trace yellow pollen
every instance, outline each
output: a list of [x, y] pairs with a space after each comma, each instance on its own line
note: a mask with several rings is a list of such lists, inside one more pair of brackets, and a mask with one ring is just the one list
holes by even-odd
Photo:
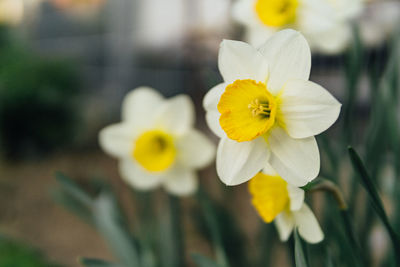
[[248, 106], [248, 107], [251, 111], [253, 116], [255, 117], [259, 115], [263, 115], [269, 118], [271, 114], [271, 109], [268, 102], [264, 103], [262, 103], [258, 100], [260, 99], [254, 99]]
[[251, 179], [249, 183], [249, 190], [252, 197], [252, 203], [255, 208], [263, 220], [267, 223], [272, 222], [278, 214], [287, 209], [290, 203], [290, 200], [287, 188], [287, 183], [281, 177], [277, 176], [271, 176], [261, 173], [259, 173]]
[[291, 23], [295, 22], [296, 17], [296, 13], [298, 5], [298, 0], [257, 0], [254, 8], [255, 8], [256, 13], [263, 24], [273, 27], [281, 27]]
[[267, 89], [266, 85], [261, 82], [257, 82], [253, 80], [237, 80], [226, 87], [225, 91], [222, 95], [218, 104], [218, 109], [221, 114], [219, 121], [222, 128], [230, 139], [240, 142], [246, 141], [250, 141], [264, 134], [274, 125], [277, 109], [277, 102], [274, 97]]
[[158, 130], [151, 130], [146, 132], [145, 132], [138, 137], [135, 142], [134, 148], [132, 152], [132, 157], [145, 169], [150, 172], [158, 172], [163, 171], [167, 169], [174, 163], [176, 156], [176, 149], [174, 143], [173, 137], [165, 132]]

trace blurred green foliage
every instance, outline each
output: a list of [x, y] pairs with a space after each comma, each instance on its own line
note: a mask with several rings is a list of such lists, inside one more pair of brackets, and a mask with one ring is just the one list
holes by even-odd
[[71, 142], [76, 131], [77, 117], [78, 112], [75, 103], [76, 94], [78, 93], [79, 83], [78, 73], [72, 64], [61, 60], [47, 59], [40, 57], [20, 46], [10, 35], [6, 28], [0, 27], [0, 152], [8, 159], [18, 159], [33, 155], [43, 154], [66, 146]]
[[48, 262], [39, 252], [25, 245], [9, 239], [3, 236], [0, 236], [0, 266], [5, 267], [53, 267], [60, 266]]

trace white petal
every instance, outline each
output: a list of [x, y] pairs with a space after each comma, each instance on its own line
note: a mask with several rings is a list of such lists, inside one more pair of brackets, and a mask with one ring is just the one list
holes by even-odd
[[257, 48], [261, 47], [273, 34], [277, 32], [277, 28], [267, 27], [263, 24], [259, 22], [253, 26], [250, 26], [246, 31], [245, 35], [245, 39], [248, 43]]
[[337, 23], [337, 24], [325, 31], [306, 35], [310, 39], [310, 44], [314, 50], [322, 52], [326, 54], [336, 54], [344, 51], [348, 46], [352, 39], [352, 34], [351, 25], [347, 23]]
[[281, 241], [287, 241], [289, 238], [293, 230], [294, 226], [294, 219], [291, 213], [284, 211], [283, 210], [274, 220], [274, 222], [278, 232]]
[[228, 138], [222, 138], [219, 144], [217, 152], [217, 158], [216, 162], [218, 175], [222, 182], [228, 185], [237, 185], [246, 182], [259, 172], [265, 165], [270, 154], [270, 153], [265, 140], [261, 137], [254, 140], [246, 142], [237, 142]]
[[131, 126], [125, 123], [121, 123], [117, 124], [114, 124], [106, 127], [100, 131], [99, 136], [99, 143], [102, 149], [107, 153], [112, 156], [120, 158], [124, 158], [129, 157], [132, 151], [133, 147], [133, 140], [135, 135]]
[[319, 134], [329, 128], [338, 118], [340, 111], [341, 105], [327, 90], [315, 83], [309, 81], [297, 80], [293, 80], [286, 83], [280, 97], [281, 101], [280, 108], [285, 129], [292, 138], [305, 138]]
[[177, 166], [170, 171], [169, 171], [163, 182], [164, 187], [167, 192], [173, 195], [180, 196], [187, 196], [195, 193], [198, 187], [198, 182], [197, 175], [193, 171], [184, 168], [180, 168]]
[[299, 233], [303, 239], [312, 244], [320, 242], [324, 239], [324, 235], [317, 220], [315, 216], [308, 206], [305, 203], [300, 210], [293, 213], [294, 218], [296, 226], [298, 229]]
[[279, 175], [289, 183], [295, 186], [303, 186], [312, 180], [318, 175], [320, 168], [320, 159], [318, 147], [314, 137], [310, 137], [302, 139], [292, 139], [281, 127], [276, 127], [271, 130], [268, 140], [271, 151], [271, 155], [269, 162], [273, 168], [277, 171]]
[[149, 87], [139, 87], [128, 93], [124, 99], [122, 106], [122, 120], [127, 121], [131, 124], [136, 128], [148, 128], [152, 123], [155, 115], [155, 110], [160, 107], [164, 100], [163, 96], [153, 89]]
[[217, 106], [220, 100], [221, 96], [224, 92], [227, 85], [226, 83], [220, 83], [208, 91], [203, 100], [203, 106], [206, 111], [218, 111], [218, 110]]
[[121, 161], [119, 165], [120, 173], [121, 177], [130, 185], [134, 188], [138, 190], [147, 191], [156, 188], [161, 182], [163, 178], [162, 175], [165, 173], [151, 173], [144, 170], [131, 159], [126, 159]]
[[298, 27], [305, 36], [309, 37], [310, 34], [315, 34], [322, 33], [326, 31], [330, 28], [334, 26], [337, 20], [336, 15], [334, 9], [330, 6], [329, 1], [313, 0], [307, 0], [303, 2], [303, 4], [297, 11], [298, 14], [296, 24], [297, 22]]
[[268, 161], [261, 172], [267, 175], [273, 176], [277, 176], [278, 174], [272, 167], [269, 163]]
[[225, 83], [221, 83], [211, 89], [210, 90], [205, 96], [203, 100], [203, 106], [206, 111], [206, 121], [209, 127], [213, 132], [213, 133], [219, 137], [227, 136], [225, 134], [225, 133], [221, 127], [219, 122], [220, 114], [218, 110], [217, 106], [220, 100], [221, 96], [224, 92], [227, 84]]
[[226, 134], [222, 128], [219, 121], [221, 115], [220, 114], [218, 111], [210, 111], [206, 112], [206, 121], [209, 127], [215, 135], [216, 135], [221, 138], [226, 137]]
[[345, 0], [340, 3], [336, 0], [334, 5], [328, 1], [311, 1], [303, 8], [299, 9], [297, 22], [302, 32], [306, 37], [313, 51], [319, 51], [328, 54], [333, 54], [341, 52], [347, 47], [352, 38], [351, 19], [355, 18], [361, 10], [361, 5], [355, 1], [349, 1]]
[[260, 51], [267, 59], [269, 66], [270, 74], [267, 87], [271, 92], [275, 94], [279, 92], [287, 81], [294, 79], [308, 80], [309, 78], [311, 66], [311, 54], [309, 46], [303, 35], [296, 31], [287, 29], [289, 30], [283, 30], [272, 35], [260, 49]]
[[258, 50], [246, 43], [238, 41], [224, 40], [220, 46], [218, 62], [220, 72], [226, 83], [231, 83], [239, 79], [252, 79], [257, 81], [266, 82], [268, 75], [268, 64], [266, 60]]
[[179, 95], [166, 100], [163, 104], [157, 111], [157, 116], [155, 124], [156, 126], [166, 130], [168, 132], [173, 133], [177, 135], [181, 135], [185, 133], [193, 127], [195, 118], [193, 103], [188, 95]]
[[305, 193], [303, 189], [297, 187], [290, 184], [287, 184], [287, 189], [289, 194], [290, 202], [290, 210], [292, 211], [296, 211], [300, 209], [303, 206]]
[[178, 151], [178, 160], [182, 165], [193, 168], [202, 168], [210, 164], [213, 160], [215, 156], [215, 146], [204, 134], [199, 131], [193, 129], [184, 135], [177, 139], [176, 143]]
[[254, 10], [255, 1], [253, 0], [239, 0], [234, 3], [232, 9], [232, 17], [238, 22], [244, 25], [246, 25], [250, 26], [255, 24], [259, 24], [259, 20]]

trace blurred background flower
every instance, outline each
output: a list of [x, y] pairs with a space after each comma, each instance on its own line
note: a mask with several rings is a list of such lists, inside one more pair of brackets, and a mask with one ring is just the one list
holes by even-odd
[[125, 97], [122, 107], [122, 122], [108, 126], [99, 132], [99, 145], [109, 154], [120, 159], [119, 168], [121, 176], [129, 185], [139, 190], [153, 190], [162, 184], [166, 191], [173, 195], [186, 196], [196, 193], [198, 186], [198, 178], [195, 170], [206, 167], [214, 159], [215, 149], [213, 144], [200, 132], [194, 129], [195, 117], [193, 103], [187, 95], [179, 95], [169, 99], [165, 99], [156, 90], [151, 88], [141, 87], [134, 90]]
[[23, 3], [22, 1], [5, 0], [1, 0], [3, 1], [0, 1], [0, 23], [3, 24], [16, 24], [20, 23], [23, 18], [24, 13], [23, 15], [24, 10]]
[[363, 7], [363, 0], [286, 0], [282, 1], [272, 0], [239, 0], [233, 7], [232, 13], [235, 19], [246, 27], [246, 38], [248, 42], [257, 47], [265, 42], [266, 38], [275, 32], [285, 28], [293, 28], [302, 32], [306, 37], [310, 44], [311, 48], [315, 51], [332, 54], [343, 52], [348, 46], [352, 38], [352, 22], [361, 14]]

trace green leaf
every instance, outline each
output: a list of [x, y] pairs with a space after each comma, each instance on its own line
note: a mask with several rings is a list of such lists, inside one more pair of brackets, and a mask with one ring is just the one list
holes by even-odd
[[351, 161], [356, 172], [358, 173], [361, 183], [368, 193], [371, 198], [373, 206], [380, 217], [386, 217], [385, 211], [384, 211], [382, 202], [379, 196], [375, 186], [366, 169], [362, 161], [355, 150], [351, 147], [348, 148], [348, 149]]
[[306, 261], [304, 253], [303, 248], [302, 242], [298, 233], [297, 229], [296, 228], [294, 232], [295, 248], [295, 259], [296, 267], [307, 267], [308, 265]]
[[[95, 199], [93, 199], [75, 183], [69, 178], [61, 173], [56, 173], [56, 178], [62, 189], [54, 194], [54, 198], [59, 202], [74, 212], [79, 216], [94, 224], [98, 231], [100, 232], [107, 242], [111, 250], [123, 266], [136, 267], [140, 266], [138, 254], [133, 238], [122, 222], [122, 216], [115, 200], [109, 192], [100, 194], [100, 196]], [[89, 258], [88, 262], [85, 258], [84, 260], [86, 262], [94, 263]], [[94, 260], [96, 264], [100, 264], [98, 260]]]
[[[154, 210], [153, 199], [153, 193], [150, 191], [141, 191], [131, 190], [132, 194], [134, 198], [135, 206], [135, 211], [136, 215], [139, 220], [135, 225], [135, 233], [137, 233], [137, 240], [139, 244], [140, 250], [141, 266], [152, 267], [159, 267], [158, 262], [166, 263], [166, 260], [161, 256], [169, 252], [164, 250], [171, 248], [170, 247], [171, 242], [164, 242], [167, 243], [165, 247], [158, 248], [159, 252], [156, 256], [155, 249], [158, 244], [162, 243], [162, 238], [157, 227], [157, 226], [161, 225], [161, 220], [155, 219], [156, 215]], [[167, 266], [166, 264], [161, 266]]]
[[81, 257], [80, 262], [83, 266], [90, 267], [123, 267], [120, 265], [118, 265], [114, 263], [108, 262], [100, 259], [86, 258], [82, 258]]
[[95, 223], [99, 231], [106, 240], [110, 248], [119, 261], [125, 266], [134, 267], [140, 266], [138, 253], [133, 239], [130, 234], [122, 223], [119, 214], [116, 212], [119, 210], [112, 196], [108, 193], [102, 193], [94, 202], [93, 214]]
[[221, 235], [216, 218], [215, 212], [206, 194], [203, 190], [199, 190], [198, 197], [201, 206], [205, 215], [205, 218], [211, 233], [212, 238], [215, 249], [216, 257], [218, 264], [224, 267], [230, 266], [229, 265], [226, 254], [223, 245]]
[[55, 176], [61, 188], [52, 192], [53, 199], [90, 224], [92, 221], [92, 215], [93, 201], [89, 195], [78, 186], [75, 182], [65, 175], [59, 172], [57, 172]]
[[33, 248], [19, 241], [14, 240], [0, 234], [0, 266], [19, 267], [52, 267], [61, 266], [48, 262], [42, 253], [35, 248]]
[[185, 265], [184, 260], [184, 238], [182, 228], [183, 228], [181, 216], [181, 207], [179, 198], [175, 196], [170, 195], [168, 196], [169, 200], [170, 214], [171, 223], [171, 227], [169, 230], [171, 231], [171, 235], [173, 238], [172, 244], [171, 242], [170, 245], [173, 250], [173, 262], [172, 266], [177, 267], [182, 267]]
[[91, 206], [92, 204], [92, 200], [88, 194], [84, 191], [75, 183], [68, 177], [62, 173], [58, 171], [55, 175], [57, 180], [63, 188], [64, 190], [70, 194], [80, 202], [85, 205], [87, 206]]
[[209, 258], [197, 253], [193, 253], [192, 256], [193, 261], [195, 262], [196, 266], [201, 267], [221, 267], [221, 266], [217, 264], [217, 263], [210, 259]]
[[332, 256], [329, 251], [326, 252], [325, 261], [325, 266], [328, 267], [333, 267], [336, 265], [334, 265]]
[[397, 263], [400, 267], [400, 253], [398, 253], [400, 250], [400, 242], [399, 238], [397, 234], [392, 227], [387, 216], [380, 198], [376, 188], [371, 179], [362, 161], [356, 151], [350, 146], [348, 149], [351, 161], [355, 170], [359, 175], [362, 186], [363, 185], [371, 199], [372, 203], [372, 206], [382, 221], [387, 230], [392, 242], [395, 253]]
[[353, 35], [354, 39], [347, 53], [344, 67], [347, 85], [346, 86], [346, 94], [345, 101], [343, 107], [343, 124], [344, 136], [346, 141], [351, 141], [354, 125], [353, 115], [358, 93], [358, 85], [361, 75], [363, 67], [363, 47], [361, 41], [358, 27], [354, 24], [353, 31]]
[[346, 237], [350, 242], [350, 245], [352, 249], [351, 256], [354, 259], [355, 263], [353, 263], [357, 266], [363, 266], [366, 264], [362, 264], [365, 262], [364, 255], [361, 251], [361, 249], [358, 241], [354, 232], [350, 217], [347, 209], [343, 210], [340, 210], [339, 213], [343, 224]]

